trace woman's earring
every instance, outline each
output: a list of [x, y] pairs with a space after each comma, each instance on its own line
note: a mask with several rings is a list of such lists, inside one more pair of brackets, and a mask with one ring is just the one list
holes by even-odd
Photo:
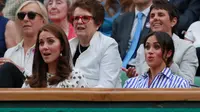
[[62, 56], [62, 53], [60, 53], [60, 56]]

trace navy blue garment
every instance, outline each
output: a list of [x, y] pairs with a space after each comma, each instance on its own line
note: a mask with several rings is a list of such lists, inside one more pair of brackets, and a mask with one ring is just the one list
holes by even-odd
[[5, 40], [5, 34], [4, 36], [5, 33], [6, 25], [9, 20], [6, 18], [2, 16], [0, 16], [0, 57], [3, 57], [6, 50], [7, 50]]

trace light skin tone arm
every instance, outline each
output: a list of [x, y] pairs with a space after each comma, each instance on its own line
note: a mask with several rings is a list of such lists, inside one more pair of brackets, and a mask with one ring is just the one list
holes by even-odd
[[5, 40], [7, 49], [8, 48], [10, 48], [16, 45], [17, 44], [16, 41], [17, 33], [18, 35], [15, 23], [11, 20], [9, 20], [6, 26], [5, 35]]

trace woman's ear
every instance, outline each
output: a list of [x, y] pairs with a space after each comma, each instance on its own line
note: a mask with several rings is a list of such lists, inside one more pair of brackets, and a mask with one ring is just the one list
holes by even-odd
[[166, 55], [167, 59], [168, 58], [172, 56], [172, 50], [169, 50]]
[[177, 23], [177, 19], [178, 18], [174, 17], [171, 22], [171, 27], [174, 27]]

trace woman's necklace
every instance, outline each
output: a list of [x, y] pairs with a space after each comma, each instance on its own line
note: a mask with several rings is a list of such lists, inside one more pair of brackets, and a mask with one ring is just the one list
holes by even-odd
[[78, 47], [79, 50], [80, 55], [82, 52], [81, 53], [80, 42], [78, 46], [79, 48]]
[[78, 44], [78, 49], [80, 54], [84, 52], [89, 46], [85, 47], [83, 47], [79, 44], [81, 43]]

